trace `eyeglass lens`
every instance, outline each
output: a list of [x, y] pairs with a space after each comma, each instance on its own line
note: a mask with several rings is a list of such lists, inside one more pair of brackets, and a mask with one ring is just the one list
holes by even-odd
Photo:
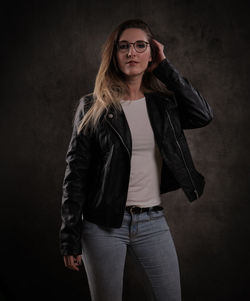
[[[145, 51], [147, 47], [147, 43], [143, 41], [136, 41], [134, 45], [135, 49], [137, 52], [141, 52]], [[118, 49], [123, 52], [125, 52], [129, 49], [130, 45], [130, 43], [125, 41], [122, 41], [118, 43]]]

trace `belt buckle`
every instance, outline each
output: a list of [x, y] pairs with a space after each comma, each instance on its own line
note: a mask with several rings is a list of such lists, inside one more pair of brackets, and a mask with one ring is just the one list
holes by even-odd
[[134, 205], [132, 205], [129, 210], [132, 215], [133, 209], [133, 208], [137, 207]]
[[[143, 208], [141, 207], [135, 206], [137, 205], [132, 205], [130, 208], [130, 213], [135, 212], [133, 213], [140, 213], [138, 214], [142, 213]], [[134, 208], [138, 210], [139, 208], [139, 212], [137, 210], [137, 212], [132, 210], [134, 209]]]

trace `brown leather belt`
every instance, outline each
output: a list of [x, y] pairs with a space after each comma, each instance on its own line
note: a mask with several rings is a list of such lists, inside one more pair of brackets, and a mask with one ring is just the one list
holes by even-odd
[[126, 207], [126, 211], [130, 212], [131, 214], [131, 212], [136, 213], [138, 214], [143, 212], [147, 212], [151, 210], [154, 211], [162, 210], [165, 209], [161, 206], [160, 206], [156, 205], [158, 206], [148, 207], [144, 207], [132, 206], [128, 206]]

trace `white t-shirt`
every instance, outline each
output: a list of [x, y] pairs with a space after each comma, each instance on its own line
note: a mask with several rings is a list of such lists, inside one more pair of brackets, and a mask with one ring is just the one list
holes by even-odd
[[149, 118], [146, 103], [145, 97], [135, 100], [120, 100], [121, 104], [130, 128], [132, 139], [132, 148], [131, 169], [126, 206], [135, 205], [141, 207], [149, 207], [161, 204], [160, 191], [160, 183], [162, 160], [159, 150], [155, 141], [154, 135]]

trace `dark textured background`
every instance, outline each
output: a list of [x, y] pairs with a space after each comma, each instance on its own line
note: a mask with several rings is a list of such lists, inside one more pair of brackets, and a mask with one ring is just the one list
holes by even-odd
[[[43, 300], [90, 300], [85, 272], [78, 273], [65, 268], [59, 252], [58, 234], [60, 223], [61, 186], [65, 167], [65, 156], [71, 133], [71, 123], [75, 106], [82, 95], [92, 92], [100, 60], [100, 48], [107, 36], [116, 25], [129, 18], [140, 17], [150, 24], [158, 40], [165, 45], [165, 54], [183, 75], [202, 93], [214, 110], [214, 119], [209, 126], [191, 131], [185, 131], [197, 169], [206, 176], [206, 185], [203, 197], [191, 204], [180, 190], [164, 195], [165, 214], [172, 232], [180, 262], [183, 301], [249, 300], [249, 258], [250, 254], [249, 195], [249, 85], [250, 75], [249, 52], [250, 36], [249, 7], [246, 1], [217, 1], [179, 0], [159, 1], [155, 0], [133, 1], [72, 1], [33, 1], [33, 5], [26, 1], [12, 2], [1, 9], [1, 129], [1, 224], [0, 241], [1, 259], [0, 300]], [[144, 275], [138, 270], [131, 259], [127, 257], [124, 282], [124, 300], [150, 300], [145, 283]]]

